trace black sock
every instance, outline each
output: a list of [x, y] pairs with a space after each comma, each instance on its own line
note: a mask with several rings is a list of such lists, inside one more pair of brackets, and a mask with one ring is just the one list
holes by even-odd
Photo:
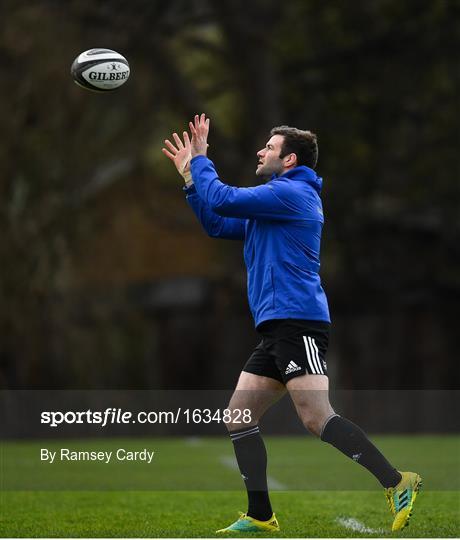
[[267, 467], [267, 455], [265, 446], [262, 438], [260, 434], [258, 425], [240, 430], [230, 432], [230, 436], [234, 446], [234, 450], [241, 474], [246, 486], [248, 497], [248, 515], [258, 520], [265, 521], [271, 518], [272, 512], [268, 491], [266, 471]]
[[401, 479], [401, 474], [392, 466], [375, 446], [371, 442], [361, 428], [348, 420], [337, 415], [330, 418], [325, 424], [321, 433], [321, 439], [330, 444], [355, 461], [369, 470], [379, 481], [385, 488], [397, 486]]

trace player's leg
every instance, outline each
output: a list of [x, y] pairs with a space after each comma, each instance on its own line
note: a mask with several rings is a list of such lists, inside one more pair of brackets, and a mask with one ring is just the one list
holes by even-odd
[[392, 527], [393, 531], [399, 530], [408, 525], [414, 501], [421, 486], [421, 478], [417, 473], [407, 472], [402, 473], [394, 468], [360, 428], [352, 422], [336, 414], [329, 403], [328, 392], [328, 378], [323, 375], [304, 375], [293, 378], [285, 384], [294, 403], [299, 416], [307, 429], [342, 452], [356, 462], [368, 469], [379, 481], [385, 489], [385, 494], [394, 518]]
[[286, 384], [299, 416], [305, 426], [309, 431], [335, 447], [352, 459], [369, 470], [380, 482], [384, 488], [397, 486], [401, 479], [401, 475], [386, 459], [357, 425], [335, 413], [329, 402], [328, 391], [328, 377], [324, 375], [313, 375], [307, 374], [290, 379]]
[[288, 391], [296, 409], [298, 415], [305, 427], [312, 433], [318, 436], [323, 426], [329, 418], [336, 415], [329, 401], [328, 390], [328, 377], [325, 375], [313, 375], [305, 374], [290, 379], [286, 384]]
[[369, 470], [380, 482], [386, 490], [386, 495], [395, 516], [392, 530], [397, 530], [407, 525], [411, 509], [421, 482], [420, 477], [415, 473], [401, 473], [394, 468], [357, 425], [335, 413], [329, 402], [327, 367], [325, 359], [328, 346], [329, 324], [320, 322], [295, 320], [280, 321], [275, 330], [275, 353], [276, 363], [301, 419], [307, 429], [342, 452], [355, 461]]
[[379, 480], [385, 488], [397, 485], [401, 478], [400, 473], [392, 466], [369, 440], [358, 426], [336, 414], [329, 403], [329, 386], [325, 359], [329, 338], [329, 324], [315, 321], [287, 320], [277, 326], [276, 332], [275, 349], [276, 362], [300, 418], [309, 431], [336, 447], [345, 454], [371, 471]]
[[[260, 419], [270, 406], [280, 399], [286, 392], [285, 386], [279, 381], [273, 378], [243, 371], [240, 376], [237, 386], [228, 405], [232, 418], [227, 424], [227, 428], [232, 441], [239, 468], [246, 487], [248, 499], [248, 510], [234, 523], [225, 529], [217, 532], [243, 531], [247, 532], [268, 531], [279, 531], [279, 526], [273, 513], [268, 492], [267, 477], [267, 455], [265, 446], [259, 430], [258, 423]], [[246, 420], [250, 415], [250, 422], [241, 424], [242, 411]], [[248, 369], [254, 368], [254, 362], [248, 362]]]

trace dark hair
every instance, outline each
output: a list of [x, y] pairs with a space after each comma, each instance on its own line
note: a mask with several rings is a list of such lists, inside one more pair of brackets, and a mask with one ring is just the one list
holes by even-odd
[[297, 157], [297, 166], [305, 165], [313, 169], [316, 166], [318, 158], [318, 149], [317, 136], [310, 131], [302, 130], [284, 125], [275, 127], [270, 132], [271, 136], [276, 135], [282, 135], [284, 139], [281, 149], [280, 158], [282, 158], [291, 153], [295, 153]]

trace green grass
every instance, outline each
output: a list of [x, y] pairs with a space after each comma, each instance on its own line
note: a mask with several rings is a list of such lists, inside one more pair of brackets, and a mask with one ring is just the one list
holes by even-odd
[[[2, 522], [0, 528], [3, 537], [213, 537], [216, 529], [227, 525], [236, 518], [236, 509], [245, 510], [245, 496], [241, 493], [227, 492], [11, 492], [5, 495], [2, 504]], [[459, 502], [458, 493], [448, 492], [420, 492], [410, 527], [397, 535], [389, 532], [391, 518], [382, 494], [375, 492], [301, 492], [275, 492], [271, 497], [283, 530], [276, 537], [380, 537], [384, 536], [413, 537], [458, 537], [459, 532], [458, 521]], [[356, 533], [336, 523], [337, 517], [354, 517], [368, 527], [376, 530], [375, 534]]]
[[[246, 509], [246, 499], [238, 472], [225, 465], [232, 453], [231, 444], [224, 438], [187, 440], [155, 438], [146, 440], [132, 439], [77, 441], [10, 442], [2, 444], [2, 490], [0, 502], [0, 537], [213, 537], [215, 530], [231, 523], [237, 516], [237, 511]], [[410, 527], [398, 534], [390, 533], [391, 519], [381, 488], [369, 473], [330, 447], [312, 438], [267, 438], [270, 476], [288, 489], [272, 492], [272, 501], [282, 528], [276, 537], [458, 537], [460, 532], [459, 474], [460, 470], [459, 438], [453, 437], [398, 437], [373, 437], [388, 458], [400, 468], [419, 471], [424, 478], [424, 488], [418, 498]], [[64, 447], [85, 449], [150, 448], [156, 452], [153, 464], [128, 463], [39, 463], [39, 449]], [[358, 533], [346, 528], [336, 520], [341, 517], [357, 519], [376, 533]]]

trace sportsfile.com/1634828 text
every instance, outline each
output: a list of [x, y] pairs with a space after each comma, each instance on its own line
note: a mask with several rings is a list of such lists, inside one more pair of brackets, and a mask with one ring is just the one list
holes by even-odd
[[101, 427], [117, 424], [177, 424], [181, 423], [188, 424], [232, 423], [246, 425], [252, 422], [250, 409], [220, 409], [196, 408], [192, 409], [179, 407], [175, 410], [165, 411], [139, 411], [135, 413], [131, 411], [125, 411], [119, 408], [110, 407], [102, 411], [94, 411], [89, 409], [85, 411], [42, 411], [40, 417], [40, 423], [55, 428], [63, 424], [95, 424]]

